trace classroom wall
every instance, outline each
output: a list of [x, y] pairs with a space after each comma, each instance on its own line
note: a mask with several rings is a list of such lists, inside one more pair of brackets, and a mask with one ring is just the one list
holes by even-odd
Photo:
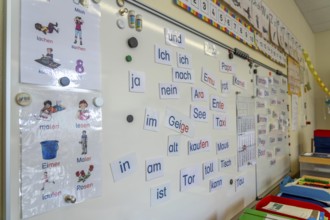
[[[287, 69], [274, 63], [256, 51], [251, 49], [211, 26], [187, 13], [182, 13], [182, 9], [173, 4], [172, 0], [165, 1], [141, 0], [139, 1], [149, 6], [194, 28], [234, 48], [236, 47], [245, 51], [252, 57], [268, 65], [285, 73], [287, 73]], [[291, 31], [296, 37], [301, 44], [308, 53], [313, 63], [315, 63], [315, 37], [313, 33], [293, 0], [289, 1], [285, 0], [271, 1], [273, 0], [263, 0]], [[290, 143], [291, 165], [291, 174], [296, 175], [299, 170], [298, 156], [303, 152], [309, 152], [311, 148], [311, 140], [315, 126], [314, 111], [314, 96], [313, 92], [306, 93], [307, 111], [307, 120], [311, 122], [311, 125], [301, 127], [300, 125], [296, 131], [290, 131]], [[301, 99], [299, 99], [299, 106], [302, 105]], [[309, 75], [311, 83], [313, 79]], [[290, 98], [288, 102], [292, 102]], [[311, 88], [314, 88], [313, 83]]]
[[[329, 89], [330, 83], [330, 73], [329, 56], [330, 46], [329, 41], [330, 35], [330, 31], [325, 32], [316, 33], [316, 53], [317, 57], [316, 64], [316, 70], [318, 74], [322, 80], [326, 85]], [[316, 123], [316, 129], [330, 129], [330, 114], [327, 114], [326, 110], [325, 101], [326, 95], [316, 82], [314, 82], [315, 90], [314, 89], [315, 97], [315, 105], [320, 107], [315, 109]]]
[[[280, 0], [274, 1], [268, 0], [264, 0], [267, 5], [272, 9], [289, 28], [310, 55], [312, 61], [315, 65], [324, 82], [329, 86], [330, 80], [328, 72], [330, 68], [326, 66], [328, 57], [327, 50], [330, 45], [327, 46], [326, 41], [330, 36], [330, 32], [322, 33], [315, 36], [302, 16], [294, 1]], [[274, 63], [257, 52], [247, 47], [216, 29], [194, 17], [188, 13], [178, 13], [181, 9], [173, 4], [171, 0], [165, 1], [139, 0], [142, 2], [168, 15], [205, 33], [230, 46], [239, 48], [250, 54], [250, 56], [274, 68], [286, 73], [286, 69]], [[310, 140], [313, 134], [314, 128], [325, 128], [329, 129], [329, 120], [327, 115], [327, 121], [322, 118], [322, 110], [314, 109], [314, 106], [320, 106], [318, 101], [322, 102], [322, 98], [316, 98], [314, 104], [314, 97], [320, 97], [321, 91], [316, 84], [312, 83], [312, 92], [307, 93], [307, 101], [308, 105], [307, 114], [308, 120], [311, 121], [311, 125], [301, 128], [297, 131], [291, 131], [290, 135], [292, 162], [291, 172], [294, 174], [299, 171], [298, 159], [299, 151], [310, 151]], [[1, 31], [0, 38], [0, 66], [3, 67], [4, 49], [3, 41], [5, 37]], [[3, 190], [0, 190], [0, 219], [3, 212], [2, 208]], [[1, 164], [0, 175], [1, 176], [0, 187], [2, 187], [4, 179], [3, 172], [3, 164]], [[0, 90], [0, 104], [1, 102], [0, 112], [3, 112], [3, 100], [2, 98], [3, 90]], [[3, 1], [0, 1], [0, 14], [4, 15], [3, 10]], [[0, 16], [0, 29], [2, 32], [3, 26], [3, 16]], [[1, 69], [0, 81], [3, 85], [3, 73]], [[1, 144], [3, 145], [3, 137], [1, 130], [0, 135]], [[3, 146], [0, 149], [0, 159], [3, 155]], [[313, 78], [309, 76], [310, 82], [313, 82]], [[3, 125], [2, 115], [0, 121]], [[0, 163], [3, 163], [2, 158]], [[316, 63], [316, 56], [318, 59]]]

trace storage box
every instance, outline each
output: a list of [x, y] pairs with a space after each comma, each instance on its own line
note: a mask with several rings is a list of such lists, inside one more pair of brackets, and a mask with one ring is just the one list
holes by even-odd
[[[320, 211], [324, 213], [327, 218], [329, 218], [330, 217], [330, 213], [325, 209], [317, 205], [310, 203], [296, 200], [292, 199], [284, 198], [276, 196], [270, 195], [257, 202], [256, 209], [262, 211], [275, 214], [279, 214], [279, 213], [265, 209], [264, 207], [268, 205], [271, 202], [280, 203], [286, 205], [296, 206], [297, 207], [311, 209]], [[304, 220], [302, 218], [298, 218], [294, 216], [284, 215], [283, 216]]]
[[294, 218], [284, 217], [285, 216], [276, 215], [261, 211], [253, 209], [252, 209], [246, 208], [248, 209], [245, 209], [243, 214], [239, 217], [239, 220], [274, 220], [278, 219], [283, 220], [295, 220]]
[[314, 144], [315, 150], [313, 151], [320, 153], [330, 153], [330, 130], [323, 130], [317, 129], [319, 130], [314, 130]]
[[299, 156], [300, 168], [300, 174], [301, 176], [305, 175], [309, 175], [323, 177], [330, 177], [330, 154], [322, 154], [322, 156], [319, 155], [322, 153], [313, 153], [315, 154], [310, 153], [306, 153], [303, 155]]
[[[283, 195], [284, 192], [284, 198], [290, 198], [289, 194], [290, 196], [296, 196], [297, 200], [311, 202], [318, 205], [322, 207], [330, 207], [330, 191], [327, 187], [330, 182], [330, 178], [324, 178], [317, 176], [311, 176], [305, 175], [300, 178], [294, 180], [288, 176], [283, 179], [280, 184], [280, 190]], [[302, 185], [298, 183], [313, 183], [314, 180], [315, 185]], [[291, 197], [292, 199], [296, 198]]]

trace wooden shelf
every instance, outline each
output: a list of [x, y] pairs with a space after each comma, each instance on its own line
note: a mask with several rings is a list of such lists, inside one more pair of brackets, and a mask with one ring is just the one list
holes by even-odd
[[330, 165], [330, 158], [312, 157], [314, 156], [300, 156], [299, 158], [299, 162], [302, 163], [308, 163], [317, 164]]

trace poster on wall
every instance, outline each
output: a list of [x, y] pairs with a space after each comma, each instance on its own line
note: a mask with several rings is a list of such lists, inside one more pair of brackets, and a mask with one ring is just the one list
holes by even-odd
[[298, 118], [298, 105], [299, 99], [297, 95], [293, 94], [292, 96], [291, 111], [292, 116], [291, 114], [292, 120], [291, 127], [292, 131], [296, 131], [298, 128], [299, 119]]
[[21, 0], [21, 37], [20, 60], [20, 82], [25, 83], [52, 86], [63, 86], [86, 89], [100, 90], [100, 48], [99, 44], [100, 40], [99, 34], [100, 24], [100, 9], [99, 5], [88, 1], [44, 0]]
[[301, 96], [301, 80], [300, 67], [298, 62], [292, 58], [293, 57], [288, 56], [288, 68], [287, 66], [288, 72], [288, 94], [292, 95], [294, 94], [300, 96]]
[[269, 11], [269, 16], [270, 28], [269, 33], [270, 31], [270, 36], [271, 42], [277, 46], [279, 46], [278, 38], [278, 33], [279, 21], [276, 15], [270, 10]]
[[261, 10], [262, 6], [262, 0], [252, 0], [252, 23], [255, 29], [256, 29], [261, 33], [262, 33], [262, 29], [261, 20], [262, 14]]
[[[250, 47], [255, 48], [254, 41], [254, 31], [250, 25], [242, 20], [239, 16], [228, 9], [228, 7], [222, 3], [218, 1], [209, 0], [197, 1], [188, 1], [176, 0], [175, 3], [180, 7], [186, 10], [191, 13], [195, 16], [222, 31], [228, 34], [243, 43], [248, 45]], [[243, 8], [239, 1], [235, 1], [227, 0], [226, 3], [231, 6], [243, 13]], [[245, 9], [247, 10], [248, 16], [250, 16], [250, 8], [248, 5], [244, 4]]]
[[252, 22], [252, 0], [243, 0], [245, 1], [241, 1], [242, 7], [242, 14], [251, 24]]
[[253, 99], [246, 97], [237, 97], [236, 103], [237, 121], [237, 141], [238, 145], [237, 147], [238, 151], [237, 156], [238, 167], [238, 171], [243, 171], [241, 170], [249, 165], [254, 165], [256, 162], [256, 146], [255, 129], [256, 129], [255, 122], [255, 103]]
[[60, 90], [61, 96], [58, 95], [59, 91], [25, 89], [23, 92], [30, 95], [32, 101], [29, 106], [21, 107], [19, 114], [19, 122], [21, 133], [21, 199], [22, 217], [26, 218], [70, 204], [65, 202], [66, 196], [70, 196], [78, 203], [92, 197], [99, 196], [101, 192], [101, 141], [102, 121], [101, 108], [93, 106], [93, 99], [99, 95], [93, 92], [85, 93], [65, 92]]
[[[269, 8], [262, 0], [247, 0], [243, 1], [239, 0], [225, 0], [224, 3], [216, 0], [191, 1], [185, 0], [176, 0], [175, 3], [180, 7], [207, 23], [220, 30], [228, 34], [232, 37], [254, 49], [258, 50], [268, 58], [282, 65], [286, 65], [286, 56], [277, 46], [277, 41], [279, 29], [278, 30], [279, 21], [272, 11]], [[247, 22], [243, 19], [246, 18]]]

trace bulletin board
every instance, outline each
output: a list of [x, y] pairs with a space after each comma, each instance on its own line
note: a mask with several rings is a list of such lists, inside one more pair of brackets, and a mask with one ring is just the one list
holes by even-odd
[[294, 95], [301, 96], [301, 83], [302, 83], [300, 70], [300, 66], [298, 62], [291, 57], [289, 55], [287, 60], [288, 64], [288, 91], [290, 95]]
[[[102, 1], [98, 6], [91, 1], [88, 6], [75, 2], [57, 1], [86, 16], [90, 11], [100, 13], [99, 28], [100, 42], [99, 53], [83, 59], [95, 64], [92, 69], [85, 69], [86, 74], [76, 79], [70, 71], [66, 77], [72, 82], [67, 87], [67, 79], [50, 70], [51, 84], [22, 82], [21, 75], [24, 70], [20, 64], [22, 60], [19, 31], [22, 24], [20, 10], [22, 1], [16, 0], [9, 4], [9, 17], [11, 21], [11, 56], [8, 62], [11, 74], [7, 86], [9, 94], [7, 101], [10, 110], [7, 118], [9, 143], [6, 147], [8, 153], [6, 163], [10, 170], [6, 176], [10, 184], [7, 184], [7, 219], [80, 219], [229, 219], [249, 204], [255, 200], [258, 189], [256, 174], [268, 175], [270, 170], [257, 172], [254, 162], [239, 170], [237, 141], [236, 106], [237, 96], [255, 96], [254, 75], [248, 61], [237, 56], [232, 59], [228, 58], [228, 47], [217, 41], [161, 14], [135, 1], [126, 1], [127, 12], [121, 11], [115, 1]], [[51, 143], [59, 144], [57, 157], [63, 157], [60, 162], [53, 156], [42, 158], [42, 146], [38, 146], [49, 133], [33, 133], [33, 129], [55, 128], [63, 128]], [[39, 102], [46, 105], [48, 99], [57, 105], [51, 118], [45, 117], [55, 123], [34, 127], [36, 118], [43, 116]], [[79, 51], [92, 45], [98, 48], [94, 41], [96, 33], [83, 32], [83, 43], [79, 45], [80, 37], [76, 38], [72, 29], [70, 41]], [[37, 164], [28, 164], [27, 170], [23, 170], [21, 160], [25, 149]], [[34, 191], [41, 201], [31, 205], [25, 196]], [[43, 167], [36, 168], [44, 159], [55, 163], [48, 163], [52, 172], [43, 172]], [[22, 100], [32, 104], [19, 106], [15, 99], [17, 94], [24, 94]], [[95, 79], [86, 76], [100, 72], [100, 87]], [[25, 178], [37, 170], [41, 178]], [[128, 17], [134, 12], [136, 20], [133, 25]], [[77, 59], [65, 65], [82, 64]], [[40, 4], [56, 4], [52, 1], [43, 0]], [[259, 66], [260, 72], [268, 72], [265, 67]], [[50, 17], [55, 18], [61, 14], [53, 12]], [[75, 114], [75, 119], [64, 114]], [[50, 191], [45, 196], [43, 187]], [[22, 135], [22, 124], [24, 129], [26, 136]], [[89, 20], [98, 23], [97, 18]]]

